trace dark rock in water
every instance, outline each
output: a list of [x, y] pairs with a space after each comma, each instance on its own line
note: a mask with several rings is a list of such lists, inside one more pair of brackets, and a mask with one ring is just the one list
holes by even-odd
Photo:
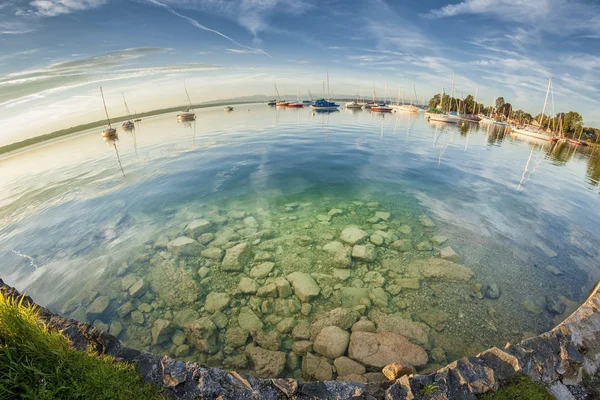
[[491, 298], [492, 299], [496, 299], [500, 297], [501, 293], [500, 287], [496, 284], [494, 283], [492, 284], [487, 286], [484, 293], [485, 297]]
[[549, 313], [556, 314], [561, 314], [565, 311], [566, 307], [565, 303], [561, 301], [559, 297], [555, 295], [547, 295], [546, 298], [546, 309]]

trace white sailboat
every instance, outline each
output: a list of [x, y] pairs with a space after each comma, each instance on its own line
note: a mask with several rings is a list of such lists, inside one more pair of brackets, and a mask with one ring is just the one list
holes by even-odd
[[112, 128], [104, 98], [103, 93], [102, 87], [100, 87], [101, 95], [106, 115], [107, 121], [107, 127], [102, 133], [102, 137], [103, 137], [105, 141], [118, 139], [118, 136], [115, 128]]
[[[419, 111], [419, 108], [415, 105], [413, 105], [413, 101], [411, 98], [411, 103], [409, 104], [404, 104], [404, 98], [402, 101], [403, 104], [399, 105], [398, 110], [401, 111], [414, 113]], [[413, 93], [415, 101], [416, 103], [416, 90], [414, 84], [413, 85]]]
[[135, 128], [134, 122], [131, 119], [131, 117], [129, 109], [124, 96], [124, 94], [122, 91], [122, 95], [125, 107], [126, 112], [129, 118], [129, 120], [125, 121], [122, 125], [122, 129], [127, 131], [131, 130]]
[[195, 112], [193, 112], [192, 105], [188, 91], [184, 80], [184, 87], [188, 102], [188, 107], [183, 111], [179, 114], [177, 115], [177, 119], [180, 121], [186, 121], [195, 120], [196, 118]]
[[[427, 114], [430, 121], [434, 121], [450, 123], [457, 123], [458, 119], [458, 117], [454, 115], [451, 115], [445, 112], [441, 112], [443, 113], [425, 113]], [[443, 101], [445, 93], [445, 90], [443, 86], [441, 94], [441, 102], [439, 107], [438, 108], [442, 110], [443, 110]]]
[[548, 96], [550, 92], [552, 85], [552, 77], [550, 77], [549, 81], [546, 95], [542, 112], [537, 126], [530, 125], [526, 125], [522, 127], [518, 127], [512, 128], [511, 134], [512, 133], [519, 135], [524, 135], [544, 140], [552, 140], [556, 138], [552, 135], [548, 134], [543, 128], [543, 121], [546, 107], [548, 103]]

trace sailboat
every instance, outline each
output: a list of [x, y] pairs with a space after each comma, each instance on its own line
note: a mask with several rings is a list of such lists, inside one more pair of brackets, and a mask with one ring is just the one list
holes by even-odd
[[526, 125], [522, 127], [518, 127], [512, 128], [511, 133], [529, 136], [544, 140], [553, 140], [556, 138], [552, 135], [547, 134], [543, 128], [543, 121], [546, 107], [548, 103], [548, 96], [550, 92], [552, 85], [552, 77], [550, 77], [547, 90], [542, 112], [537, 126], [530, 125]]
[[229, 112], [234, 110], [234, 108], [230, 106], [226, 106], [225, 108], [224, 106], [224, 111]]
[[476, 113], [477, 100], [478, 92], [478, 88], [476, 88], [476, 92], [474, 100], [473, 113], [467, 115], [467, 111], [466, 106], [467, 108], [466, 102], [464, 102], [464, 110], [465, 112], [460, 114], [459, 116], [459, 120], [469, 122], [478, 123], [482, 120], [481, 119]]
[[[385, 89], [384, 103], [375, 104], [371, 107], [371, 111], [374, 112], [392, 112], [393, 109], [387, 105], [387, 84], [386, 82]], [[375, 97], [374, 95], [373, 101], [375, 102]]]
[[107, 121], [107, 126], [108, 126], [102, 133], [102, 137], [103, 137], [105, 141], [118, 139], [118, 136], [115, 128], [112, 128], [109, 117], [103, 94], [102, 86], [101, 88], [100, 86], [101, 95], [106, 115]]
[[[285, 99], [282, 100], [277, 88], [276, 84], [275, 87], [275, 89], [277, 94], [278, 100], [275, 105], [278, 107], [286, 107], [289, 103], [285, 101]], [[285, 94], [284, 92], [284, 96], [285, 98]]]
[[299, 87], [297, 87], [297, 101], [294, 103], [289, 103], [288, 106], [290, 108], [303, 108], [304, 104], [300, 101], [299, 96]]
[[124, 96], [124, 93], [122, 93], [122, 95], [126, 111], [127, 114], [130, 119], [126, 121], [122, 124], [122, 129], [127, 131], [131, 130], [135, 128], [134, 122], [132, 120], [131, 122], [131, 117], [129, 109]]
[[177, 119], [180, 121], [186, 121], [195, 120], [196, 116], [194, 112], [193, 113], [192, 105], [188, 91], [184, 80], [184, 87], [188, 102], [188, 105], [184, 111], [177, 115]]
[[[412, 99], [410, 104], [404, 104], [404, 99], [402, 99], [402, 104], [399, 105], [398, 108], [399, 111], [410, 112], [418, 112], [419, 108], [415, 105], [413, 105]], [[413, 92], [415, 101], [416, 103], [416, 90], [414, 84], [413, 85]]]
[[[323, 97], [323, 98], [317, 100], [309, 107], [312, 109], [317, 110], [328, 111], [337, 110], [340, 106], [334, 102], [327, 100]], [[329, 92], [330, 94], [329, 82], [328, 71], [327, 73], [327, 87], [328, 97], [330, 97]]]
[[[427, 114], [430, 121], [435, 121], [451, 123], [455, 123], [458, 121], [458, 117], [454, 115], [451, 115], [443, 111], [440, 113], [436, 112], [429, 112], [428, 110]], [[437, 107], [441, 110], [443, 110], [443, 101], [445, 94], [445, 90], [443, 86], [441, 94], [441, 104]]]
[[358, 93], [357, 96], [356, 100], [355, 100], [351, 102], [345, 103], [345, 108], [350, 109], [362, 109], [363, 105], [364, 104], [359, 103], [360, 95], [360, 93]]

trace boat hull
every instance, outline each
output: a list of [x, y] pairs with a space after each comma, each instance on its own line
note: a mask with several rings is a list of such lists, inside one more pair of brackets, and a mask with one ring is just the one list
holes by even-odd
[[115, 128], [108, 128], [102, 132], [102, 137], [106, 139], [113, 139], [117, 137], [117, 132]]
[[415, 106], [411, 106], [401, 105], [396, 108], [398, 111], [405, 112], [413, 112], [415, 113], [419, 111], [419, 108]]
[[311, 105], [310, 108], [314, 110], [337, 110], [339, 107], [339, 105], [331, 106], [319, 106]]
[[511, 133], [519, 135], [522, 135], [536, 138], [544, 140], [550, 140], [554, 139], [554, 137], [538, 131], [531, 131], [526, 129], [514, 128], [511, 131]]
[[279, 107], [286, 107], [290, 104], [286, 102], [280, 102], [282, 103], [277, 103], [276, 106]]
[[296, 103], [294, 104], [290, 103], [289, 105], [288, 103], [288, 108], [302, 108], [305, 106], [301, 103]]
[[393, 109], [390, 107], [371, 107], [371, 111], [373, 112], [390, 113], [391, 113]]
[[458, 117], [450, 115], [440, 114], [431, 114], [429, 117], [430, 120], [433, 121], [451, 123], [457, 123], [458, 121]]
[[177, 119], [180, 121], [188, 121], [195, 120], [196, 117], [194, 113], [183, 113], [185, 114], [181, 114], [177, 115]]

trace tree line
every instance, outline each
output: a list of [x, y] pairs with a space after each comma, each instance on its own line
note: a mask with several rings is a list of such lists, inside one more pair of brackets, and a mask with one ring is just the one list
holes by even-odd
[[554, 116], [547, 114], [542, 117], [541, 113], [534, 116], [520, 109], [514, 110], [511, 103], [506, 102], [503, 97], [497, 97], [493, 105], [485, 106], [484, 104], [475, 102], [475, 98], [470, 94], [463, 98], [454, 98], [447, 94], [443, 94], [443, 103], [441, 100], [441, 96], [438, 92], [429, 101], [429, 108], [437, 108], [441, 105], [443, 110], [449, 112], [458, 112], [468, 114], [483, 114], [493, 118], [498, 121], [508, 121], [521, 125], [529, 124], [538, 126], [541, 119], [543, 128], [570, 138], [578, 138], [581, 134], [581, 138], [598, 142], [600, 142], [600, 129], [591, 127], [585, 127], [583, 123], [583, 118], [578, 112], [574, 111], [559, 113]]

